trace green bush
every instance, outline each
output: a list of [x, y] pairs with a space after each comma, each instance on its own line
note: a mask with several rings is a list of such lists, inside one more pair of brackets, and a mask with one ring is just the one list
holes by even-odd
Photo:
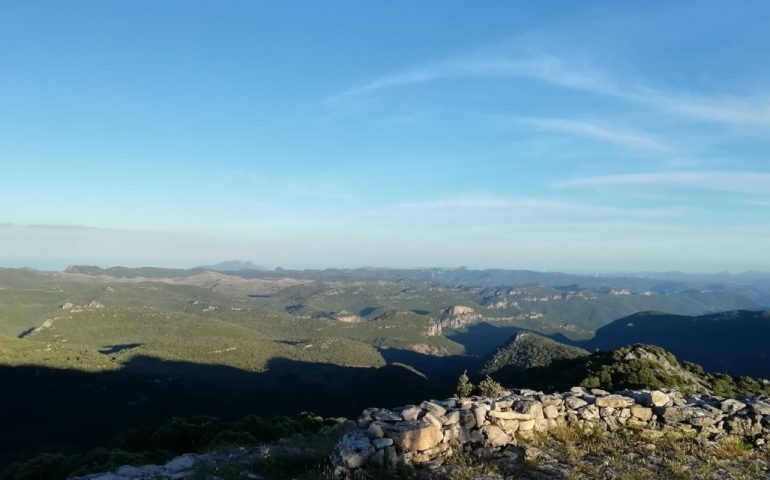
[[470, 381], [466, 369], [458, 379], [457, 387], [456, 388], [456, 392], [459, 398], [464, 398], [469, 397], [472, 393], [475, 387]]
[[482, 396], [487, 396], [492, 397], [501, 395], [505, 389], [501, 384], [495, 381], [489, 376], [487, 375], [485, 379], [480, 382], [477, 387], [478, 392]]

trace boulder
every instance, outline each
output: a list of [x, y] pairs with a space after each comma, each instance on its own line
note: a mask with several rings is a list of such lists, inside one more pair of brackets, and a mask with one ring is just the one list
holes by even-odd
[[370, 456], [375, 453], [375, 448], [363, 431], [354, 431], [343, 435], [339, 441], [334, 455], [342, 464], [348, 468], [353, 469], [359, 468], [366, 463]]
[[476, 426], [480, 427], [484, 425], [489, 407], [486, 405], [480, 405], [472, 410], [475, 417]]
[[577, 397], [568, 397], [564, 400], [567, 407], [574, 410], [582, 407], [589, 404], [581, 398]]
[[505, 431], [497, 426], [491, 425], [487, 425], [481, 428], [483, 433], [487, 440], [487, 445], [493, 447], [498, 447], [506, 445], [509, 443], [509, 438]]
[[720, 407], [723, 412], [730, 414], [736, 413], [741, 410], [743, 410], [746, 406], [746, 404], [735, 399], [727, 399], [722, 402]]
[[460, 418], [461, 416], [460, 411], [456, 410], [446, 413], [444, 421], [444, 425], [452, 425], [460, 422]]
[[591, 421], [596, 420], [600, 418], [599, 409], [594, 405], [588, 405], [578, 410], [578, 414], [580, 418], [587, 421]]
[[515, 409], [517, 412], [530, 415], [530, 418], [539, 419], [544, 418], [543, 413], [543, 405], [539, 401], [535, 400], [523, 400], [516, 402]]
[[597, 407], [604, 408], [624, 408], [629, 407], [635, 404], [634, 399], [620, 395], [607, 395], [597, 397], [595, 404]]
[[540, 402], [545, 406], [549, 406], [550, 405], [555, 406], [559, 406], [563, 404], [564, 400], [562, 396], [557, 394], [553, 394], [551, 395], [544, 395], [539, 398]]
[[366, 431], [367, 437], [371, 439], [382, 438], [384, 435], [384, 431], [381, 425], [377, 423], [373, 422], [369, 426]]
[[436, 427], [441, 428], [444, 423], [444, 421], [440, 418], [431, 412], [427, 412], [423, 418], [423, 420], [427, 422]]
[[548, 404], [550, 405], [546, 405], [543, 409], [543, 415], [548, 419], [554, 419], [558, 417], [559, 416], [559, 412], [558, 408], [554, 405], [552, 404]]
[[373, 440], [372, 439], [372, 443], [375, 448], [379, 450], [390, 446], [393, 445], [393, 440], [390, 438], [378, 438]]
[[421, 404], [422, 408], [432, 413], [438, 417], [443, 416], [446, 412], [446, 408], [434, 402], [430, 401], [426, 401]]
[[386, 427], [387, 436], [393, 439], [394, 445], [405, 451], [409, 451], [413, 452], [425, 450], [436, 446], [443, 438], [443, 433], [441, 429], [436, 426], [423, 423], [404, 423], [393, 424]]
[[653, 413], [652, 409], [650, 408], [638, 406], [633, 406], [630, 410], [631, 415], [635, 418], [644, 421], [648, 421], [652, 419]]
[[166, 463], [164, 466], [165, 471], [169, 473], [177, 473], [188, 470], [192, 469], [196, 465], [197, 461], [197, 457], [191, 454], [187, 454], [175, 458]]
[[746, 436], [754, 436], [762, 433], [762, 426], [760, 422], [748, 417], [737, 417], [737, 416], [729, 419], [725, 422], [726, 430], [733, 435]]
[[463, 427], [468, 429], [473, 428], [476, 424], [476, 417], [472, 412], [468, 411], [463, 411], [460, 416], [460, 423]]
[[654, 390], [649, 392], [641, 392], [641, 401], [644, 406], [653, 407], [663, 407], [667, 405], [672, 401], [669, 395], [661, 391], [657, 390]]
[[518, 431], [523, 432], [529, 431], [533, 430], [535, 426], [536, 420], [532, 419], [534, 420], [530, 420], [520, 421], [518, 427]]
[[765, 416], [770, 415], [770, 403], [763, 401], [757, 401], [750, 404], [750, 409], [752, 413]]
[[407, 407], [401, 411], [401, 417], [406, 421], [416, 421], [422, 413], [424, 411], [420, 408], [416, 407]]

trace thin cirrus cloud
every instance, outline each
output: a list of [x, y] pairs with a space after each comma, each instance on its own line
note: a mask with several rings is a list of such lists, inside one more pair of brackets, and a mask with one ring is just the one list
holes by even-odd
[[614, 187], [686, 188], [722, 192], [752, 194], [770, 194], [770, 173], [760, 172], [720, 171], [673, 171], [668, 172], [620, 174], [575, 178], [557, 182], [554, 186], [558, 188], [588, 188], [592, 189]]
[[484, 194], [469, 194], [448, 197], [440, 199], [395, 204], [389, 210], [393, 212], [404, 212], [404, 211], [453, 216], [472, 213], [493, 216], [543, 214], [597, 217], [650, 218], [680, 217], [685, 214], [682, 208], [652, 209], [636, 208], [612, 207], [530, 197], [513, 197]]
[[543, 130], [577, 136], [605, 142], [628, 148], [663, 153], [673, 153], [675, 149], [663, 141], [648, 135], [624, 129], [620, 129], [587, 121], [562, 118], [516, 117], [510, 117], [510, 121]]
[[770, 92], [751, 96], [721, 95], [703, 95], [674, 92], [650, 86], [638, 80], [622, 80], [596, 68], [574, 64], [557, 55], [539, 54], [516, 58], [511, 58], [503, 54], [492, 55], [484, 54], [467, 56], [440, 62], [434, 62], [404, 71], [383, 76], [364, 84], [342, 91], [325, 99], [326, 106], [337, 107], [375, 92], [434, 81], [465, 78], [527, 78], [564, 88], [617, 98], [636, 103], [685, 118], [730, 125], [770, 128]]
[[472, 56], [432, 63], [405, 71], [383, 76], [363, 85], [351, 88], [325, 98], [327, 105], [334, 106], [353, 98], [378, 91], [440, 80], [459, 78], [531, 78], [564, 87], [580, 90], [591, 91], [620, 96], [623, 91], [609, 78], [605, 78], [600, 72], [569, 67], [558, 57], [550, 55], [542, 55], [518, 59], [499, 57], [476, 57]]

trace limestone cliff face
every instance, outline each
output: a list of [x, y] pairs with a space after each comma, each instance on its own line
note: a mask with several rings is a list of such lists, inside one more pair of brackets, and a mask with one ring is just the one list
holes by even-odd
[[437, 322], [429, 322], [426, 332], [427, 337], [440, 336], [442, 333], [442, 327], [441, 323]]
[[466, 325], [481, 320], [482, 316], [472, 308], [467, 306], [455, 305], [443, 311], [440, 323], [443, 328], [448, 328], [452, 329], [461, 328]]

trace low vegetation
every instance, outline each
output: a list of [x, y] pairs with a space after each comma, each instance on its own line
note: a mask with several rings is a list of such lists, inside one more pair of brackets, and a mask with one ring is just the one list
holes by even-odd
[[539, 449], [530, 462], [530, 469], [537, 471], [554, 464], [562, 465], [568, 479], [582, 479], [609, 478], [622, 480], [665, 479], [677, 480], [702, 479], [723, 479], [748, 480], [767, 477], [770, 466], [770, 451], [765, 448], [755, 448], [738, 437], [729, 437], [716, 441], [708, 441], [672, 430], [652, 436], [630, 429], [622, 429], [612, 433], [603, 431], [562, 428], [548, 435], [538, 435], [532, 445]]
[[537, 367], [524, 370], [516, 368], [502, 368], [492, 377], [507, 386], [524, 386], [549, 391], [562, 391], [576, 385], [588, 388], [599, 388], [611, 391], [626, 389], [657, 388], [672, 388], [685, 392], [711, 392], [715, 394], [730, 397], [749, 394], [770, 393], [770, 382], [746, 377], [733, 377], [728, 375], [707, 373], [702, 368], [690, 363], [680, 364], [672, 354], [659, 347], [648, 345], [634, 345], [606, 352], [596, 352], [589, 355], [571, 359], [558, 360], [545, 367]]
[[562, 344], [548, 338], [529, 332], [518, 332], [508, 342], [496, 350], [486, 361], [481, 371], [482, 374], [491, 375], [503, 368], [516, 369], [514, 368], [524, 369], [536, 367], [545, 367], [557, 360], [577, 358], [588, 355], [588, 352], [580, 348]]
[[155, 428], [134, 429], [118, 435], [107, 442], [107, 446], [84, 452], [67, 454], [57, 453], [42, 453], [22, 462], [13, 463], [0, 470], [0, 480], [46, 480], [61, 479], [73, 475], [112, 470], [122, 465], [160, 464], [174, 456], [190, 452], [203, 452], [216, 449], [226, 449], [234, 446], [243, 447], [255, 446], [293, 435], [300, 434], [308, 435], [318, 432], [322, 427], [336, 424], [340, 420], [326, 419], [311, 415], [292, 417], [285, 416], [266, 418], [250, 415], [231, 422], [205, 416], [186, 418], [174, 418]]

